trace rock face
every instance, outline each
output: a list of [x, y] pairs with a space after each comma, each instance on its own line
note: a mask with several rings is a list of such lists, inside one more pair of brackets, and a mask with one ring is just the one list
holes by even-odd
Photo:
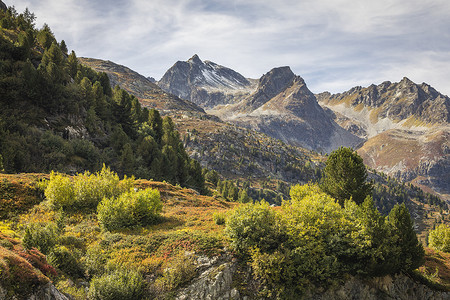
[[318, 294], [311, 293], [311, 294], [305, 297], [305, 299], [312, 300], [336, 300], [359, 299], [375, 300], [402, 299], [406, 300], [411, 299], [422, 299], [437, 300], [450, 299], [450, 293], [446, 293], [432, 290], [426, 286], [416, 282], [405, 275], [397, 275], [393, 276], [388, 276], [364, 280], [357, 278], [352, 278], [343, 285], [336, 289], [329, 290], [324, 293]]
[[[365, 278], [351, 277], [342, 285], [322, 291], [311, 290], [306, 294], [299, 298], [307, 300], [340, 300], [357, 299], [378, 300], [405, 299], [403, 300], [416, 299], [420, 299], [439, 300], [450, 299], [450, 293], [435, 291], [403, 274], [373, 278]], [[205, 258], [206, 263], [200, 275], [187, 286], [176, 293], [175, 299], [180, 300], [203, 300], [216, 299], [220, 300], [231, 299], [235, 300], [262, 299], [255, 294], [254, 297], [246, 296], [242, 296], [235, 287], [243, 284], [235, 281], [236, 263], [218, 258], [209, 259]], [[251, 282], [246, 282], [246, 285], [251, 284]]]
[[[62, 293], [58, 290], [56, 288], [52, 283], [46, 283], [48, 284], [38, 287], [36, 287], [34, 291], [24, 299], [28, 300], [70, 300], [72, 299]], [[12, 296], [8, 295], [7, 291], [0, 285], [0, 299], [9, 300], [14, 300], [19, 299], [14, 296]]]
[[353, 88], [346, 92], [332, 95], [327, 92], [316, 95], [320, 104], [336, 112], [342, 113], [357, 123], [362, 121], [365, 125], [367, 133], [369, 138], [387, 129], [402, 127], [410, 127], [433, 124], [448, 124], [450, 120], [450, 98], [437, 92], [434, 88], [425, 83], [418, 85], [405, 77], [399, 83], [384, 82], [378, 86], [374, 85], [364, 88], [359, 86]]
[[174, 299], [181, 300], [214, 299], [215, 300], [236, 299], [241, 299], [240, 295], [236, 288], [233, 287], [233, 275], [236, 269], [235, 263], [218, 258], [209, 259], [205, 257], [203, 260], [203, 266], [206, 266], [199, 276], [187, 287], [179, 291]]
[[216, 115], [228, 121], [266, 134], [281, 140], [286, 143], [317, 151], [329, 152], [341, 146], [355, 146], [360, 143], [361, 139], [340, 127], [319, 105], [315, 97], [307, 87], [303, 79], [293, 73], [289, 67], [274, 68], [260, 79], [257, 90], [237, 104], [214, 111]]
[[450, 200], [450, 179], [449, 175], [450, 163], [449, 145], [450, 129], [449, 119], [450, 113], [450, 98], [441, 94], [425, 83], [418, 85], [404, 77], [399, 83], [385, 82], [377, 86], [373, 85], [366, 88], [356, 87], [344, 93], [333, 95], [327, 92], [317, 95], [319, 102], [327, 111], [341, 126], [367, 140], [358, 151], [368, 166], [407, 182], [411, 182], [417, 185], [430, 187], [444, 199]]
[[166, 72], [158, 84], [162, 89], [183, 99], [189, 100], [204, 108], [212, 108], [218, 105], [232, 103], [238, 98], [249, 93], [254, 87], [251, 81], [240, 74], [228, 68], [221, 66], [210, 61], [203, 62], [197, 55], [195, 55], [187, 61], [178, 61]]

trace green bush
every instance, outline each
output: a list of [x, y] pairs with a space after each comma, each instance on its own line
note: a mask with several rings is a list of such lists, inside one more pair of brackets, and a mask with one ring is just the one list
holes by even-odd
[[196, 274], [196, 268], [195, 261], [191, 258], [184, 255], [179, 255], [174, 258], [164, 270], [163, 276], [157, 279], [156, 284], [161, 290], [166, 291], [170, 291], [182, 286], [190, 281]]
[[223, 212], [215, 212], [213, 215], [213, 219], [216, 224], [219, 225], [224, 225], [226, 221], [226, 214]]
[[159, 192], [157, 190], [149, 189], [137, 191], [131, 190], [122, 194], [117, 198], [104, 198], [98, 206], [98, 219], [103, 228], [110, 231], [128, 227], [139, 226], [144, 226], [153, 224], [157, 222], [160, 213], [162, 209], [162, 205]]
[[276, 248], [282, 238], [281, 230], [279, 230], [279, 225], [274, 210], [270, 207], [268, 203], [263, 201], [263, 202], [255, 204], [246, 204], [239, 207], [231, 212], [227, 219], [225, 231], [232, 240], [231, 244], [233, 248], [242, 254], [247, 253], [248, 249], [256, 247], [262, 250], [268, 250]]
[[56, 208], [68, 208], [73, 206], [75, 202], [75, 194], [73, 184], [70, 178], [62, 174], [51, 172], [50, 176], [50, 180], [48, 183], [44, 193], [51, 207]]
[[350, 200], [345, 200], [342, 204], [324, 192], [316, 185], [297, 185], [290, 190], [291, 201], [283, 203], [281, 209], [273, 210], [267, 203], [242, 205], [236, 208], [230, 213], [226, 223], [226, 232], [231, 240], [231, 244], [239, 253], [248, 254], [254, 275], [260, 285], [261, 297], [289, 299], [301, 298], [301, 294], [318, 286], [325, 287], [339, 283], [347, 274], [373, 276], [381, 276], [402, 271], [408, 272], [420, 266], [423, 258], [423, 249], [417, 239], [409, 213], [405, 206], [395, 206], [387, 219], [380, 214], [375, 207], [372, 198], [368, 197], [359, 205]]
[[93, 300], [131, 300], [142, 299], [144, 294], [145, 284], [141, 275], [134, 271], [116, 270], [115, 272], [98, 277], [94, 277], [91, 282], [88, 294], [88, 299]]
[[430, 247], [440, 251], [446, 252], [450, 252], [450, 229], [447, 225], [443, 224], [440, 224], [437, 228], [429, 232], [428, 241]]
[[23, 239], [23, 244], [26, 249], [30, 249], [34, 247], [44, 254], [48, 254], [58, 242], [58, 231], [56, 225], [52, 223], [45, 225], [38, 223], [34, 223], [26, 226], [25, 233]]
[[105, 252], [102, 247], [97, 244], [96, 245], [92, 245], [87, 248], [86, 254], [83, 258], [83, 264], [86, 271], [88, 277], [104, 275], [106, 269], [105, 268], [108, 258]]
[[47, 257], [49, 263], [56, 268], [69, 275], [75, 277], [79, 277], [83, 276], [83, 271], [79, 263], [72, 253], [64, 246], [58, 246], [53, 249]]

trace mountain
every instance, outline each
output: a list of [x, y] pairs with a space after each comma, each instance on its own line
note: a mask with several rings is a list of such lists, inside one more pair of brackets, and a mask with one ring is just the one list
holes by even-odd
[[198, 104], [210, 114], [217, 116], [223, 120], [244, 127], [261, 132], [291, 145], [303, 147], [311, 150], [328, 152], [340, 146], [356, 146], [363, 140], [338, 126], [326, 112], [319, 106], [315, 97], [309, 90], [301, 77], [294, 74], [289, 67], [274, 68], [259, 79], [256, 84], [251, 80], [230, 69], [208, 61], [204, 62], [195, 54], [188, 62], [178, 62], [168, 70], [158, 84], [163, 89]]
[[110, 61], [90, 58], [78, 58], [79, 62], [96, 70], [99, 72], [105, 72], [108, 76], [112, 86], [120, 85], [124, 89], [138, 98], [142, 104], [149, 108], [154, 108], [160, 110], [162, 113], [166, 111], [181, 110], [192, 115], [205, 115], [204, 110], [200, 107], [189, 101], [180, 98], [172, 94], [165, 92], [151, 80], [124, 66], [116, 64]]
[[341, 126], [367, 140], [358, 150], [364, 161], [370, 167], [396, 177], [405, 182], [411, 182], [427, 189], [432, 189], [440, 194], [445, 199], [450, 199], [450, 144], [449, 140], [450, 132], [450, 98], [440, 93], [426, 83], [416, 84], [407, 78], [403, 78], [399, 83], [384, 82], [379, 85], [372, 85], [368, 87], [355, 87], [346, 92], [333, 95], [326, 92], [317, 95], [319, 102], [326, 110]]
[[218, 105], [232, 103], [238, 99], [250, 93], [254, 88], [254, 80], [248, 79], [244, 77], [240, 74], [228, 68], [221, 66], [210, 61], [203, 62], [197, 55], [195, 55], [187, 61], [178, 61], [167, 71], [158, 83], [162, 89], [181, 98], [189, 100], [198, 105], [204, 108], [212, 108]]
[[388, 129], [428, 127], [436, 125], [448, 125], [450, 120], [450, 98], [437, 92], [434, 88], [425, 83], [418, 85], [405, 77], [399, 83], [384, 82], [378, 86], [374, 85], [364, 88], [359, 86], [351, 89], [343, 93], [332, 95], [327, 92], [318, 94], [317, 97], [322, 106], [327, 107], [339, 114], [344, 115], [353, 122], [348, 122], [343, 126], [348, 128], [354, 125], [361, 127], [362, 135], [369, 138]]
[[[324, 159], [320, 156], [300, 147], [292, 146], [257, 131], [253, 131], [222, 121], [216, 116], [190, 109], [191, 106], [182, 104], [189, 101], [183, 100], [178, 97], [162, 91], [143, 76], [127, 68], [108, 61], [80, 58], [81, 62], [99, 72], [105, 72], [114, 86], [115, 83], [137, 97], [143, 106], [147, 108], [151, 104], [161, 109], [161, 114], [170, 116], [173, 120], [182, 137], [187, 151], [191, 157], [195, 157], [203, 166], [217, 171], [227, 178], [245, 180], [251, 179], [253, 184], [257, 186], [268, 180], [280, 180], [290, 184], [303, 182], [314, 181], [318, 179], [319, 166]], [[145, 94], [148, 89], [153, 97], [150, 104]], [[176, 101], [176, 105], [167, 106], [167, 100]], [[194, 56], [192, 63], [197, 61]], [[192, 103], [193, 107], [199, 107]]]
[[1, 0], [0, 2], [0, 10], [4, 11], [8, 10], [7, 9], [6, 3], [5, 5]]
[[225, 107], [221, 110], [216, 110], [215, 114], [227, 121], [262, 132], [292, 145], [298, 146], [317, 151], [329, 152], [341, 146], [357, 146], [362, 140], [339, 126], [332, 119], [319, 105], [314, 95], [310, 91], [301, 77], [294, 74], [288, 66], [274, 69], [261, 77], [257, 89], [250, 96], [233, 106]]

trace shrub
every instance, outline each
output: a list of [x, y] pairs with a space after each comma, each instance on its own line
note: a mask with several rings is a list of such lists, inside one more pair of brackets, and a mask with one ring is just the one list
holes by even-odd
[[226, 214], [223, 212], [215, 212], [213, 215], [213, 219], [216, 224], [219, 225], [224, 225], [226, 221]]
[[196, 268], [195, 261], [191, 258], [184, 255], [178, 255], [170, 262], [163, 272], [163, 276], [157, 279], [156, 285], [160, 287], [161, 290], [168, 291], [173, 290], [189, 282], [196, 274]]
[[153, 189], [144, 189], [136, 192], [132, 190], [122, 194], [117, 198], [104, 198], [98, 206], [98, 219], [103, 228], [110, 231], [133, 226], [144, 226], [156, 223], [159, 215], [162, 209], [162, 205], [159, 192]]
[[86, 254], [83, 258], [84, 269], [86, 270], [87, 276], [91, 277], [94, 276], [99, 276], [105, 274], [105, 268], [107, 260], [107, 256], [100, 246], [98, 245], [92, 245], [87, 248]]
[[267, 202], [262, 201], [261, 203], [253, 204], [246, 204], [239, 207], [231, 212], [226, 222], [226, 226], [225, 231], [232, 240], [231, 244], [233, 248], [242, 254], [245, 254], [249, 248], [256, 247], [263, 250], [275, 249], [280, 241], [281, 236], [274, 211]]
[[401, 271], [411, 271], [421, 264], [423, 257], [423, 249], [417, 239], [409, 213], [404, 205], [394, 207], [387, 220], [376, 210], [372, 198], [368, 197], [359, 205], [350, 200], [345, 200], [342, 207], [338, 201], [320, 190], [317, 185], [297, 185], [291, 189], [291, 202], [284, 202], [280, 210], [274, 211], [265, 203], [244, 205], [236, 208], [230, 213], [226, 223], [226, 232], [231, 239], [231, 245], [240, 253], [249, 254], [249, 260], [256, 279], [261, 285], [261, 296], [271, 298], [283, 298], [290, 299], [301, 298], [301, 294], [315, 286], [324, 287], [338, 283], [347, 274], [357, 274], [373, 276], [380, 276]]
[[23, 239], [23, 245], [26, 249], [30, 249], [34, 247], [44, 254], [48, 254], [58, 242], [58, 233], [56, 225], [52, 223], [45, 225], [38, 223], [34, 223], [26, 226], [25, 233]]
[[121, 194], [131, 189], [134, 184], [134, 178], [125, 178], [121, 181], [116, 173], [112, 172], [110, 169], [103, 166], [102, 171], [92, 174], [88, 171], [78, 174], [71, 179], [62, 174], [52, 172], [50, 176], [50, 180], [45, 190], [45, 194], [52, 208], [61, 208], [65, 210], [88, 209], [95, 209], [99, 203], [104, 198], [110, 198], [117, 197]]
[[50, 264], [58, 269], [71, 276], [77, 277], [81, 277], [83, 275], [83, 271], [79, 263], [72, 253], [64, 246], [58, 246], [53, 249], [50, 253], [47, 258]]
[[90, 288], [88, 294], [88, 299], [93, 300], [115, 300], [119, 299], [124, 300], [129, 300], [142, 299], [144, 292], [145, 285], [142, 276], [138, 273], [134, 271], [117, 270], [113, 272], [99, 277], [94, 277], [91, 282]]
[[61, 174], [57, 173], [51, 172], [50, 176], [50, 180], [48, 183], [44, 193], [49, 202], [50, 206], [54, 208], [59, 208], [63, 207], [65, 208], [72, 207], [75, 202], [75, 194], [72, 182], [70, 178]]
[[440, 224], [437, 228], [429, 232], [428, 241], [430, 247], [440, 251], [446, 252], [450, 252], [450, 229], [447, 225], [443, 224]]

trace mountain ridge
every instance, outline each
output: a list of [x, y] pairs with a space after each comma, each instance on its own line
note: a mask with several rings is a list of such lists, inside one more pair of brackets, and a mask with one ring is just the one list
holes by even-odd
[[405, 77], [401, 81], [394, 83], [386, 81], [378, 85], [373, 84], [367, 87], [357, 86], [345, 92], [333, 95], [327, 92], [316, 95], [320, 103], [333, 118], [344, 128], [367, 140], [358, 150], [367, 165], [377, 170], [400, 179], [404, 182], [411, 182], [424, 188], [431, 188], [444, 199], [450, 200], [450, 156], [449, 145], [450, 127], [449, 121], [450, 109], [450, 98], [440, 93], [426, 83], [417, 84]]
[[[173, 92], [201, 106], [209, 114], [217, 116], [224, 121], [264, 133], [286, 143], [316, 151], [329, 152], [341, 146], [356, 146], [363, 140], [340, 127], [323, 110], [318, 104], [314, 95], [310, 92], [302, 78], [294, 74], [288, 66], [274, 68], [266, 73], [258, 80], [257, 85], [249, 85], [247, 80], [243, 85], [231, 86], [227, 83], [232, 79], [221, 76], [215, 76], [214, 89], [204, 88], [208, 84], [204, 76], [198, 75], [208, 66], [220, 66], [207, 60], [204, 62], [196, 55], [195, 55], [185, 62], [177, 62], [169, 69], [158, 83], [164, 90]], [[238, 81], [244, 77], [238, 73], [220, 65], [221, 70], [226, 70], [226, 74], [233, 74], [233, 80]]]

